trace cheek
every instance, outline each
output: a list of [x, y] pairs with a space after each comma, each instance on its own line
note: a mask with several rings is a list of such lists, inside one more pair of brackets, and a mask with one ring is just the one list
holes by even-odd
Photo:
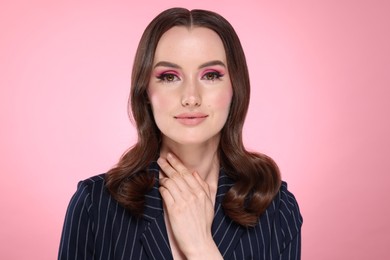
[[216, 108], [229, 111], [230, 106], [232, 99], [232, 91], [230, 88], [230, 90], [222, 92], [215, 96], [214, 101], [213, 103]]
[[160, 98], [162, 97], [155, 92], [157, 91], [149, 90], [148, 93], [148, 97], [151, 105], [153, 109], [160, 107], [164, 101]]
[[148, 94], [149, 99], [151, 107], [154, 114], [160, 112], [160, 111], [168, 109], [172, 103], [172, 101], [169, 95], [161, 95], [163, 94], [156, 92], [158, 91], [149, 91]]

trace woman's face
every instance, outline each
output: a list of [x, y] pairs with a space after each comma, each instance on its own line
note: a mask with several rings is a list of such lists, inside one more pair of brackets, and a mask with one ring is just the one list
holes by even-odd
[[214, 31], [201, 27], [186, 28], [176, 26], [164, 33], [159, 42], [156, 49], [150, 81], [148, 88], [148, 95], [151, 105], [155, 121], [162, 134], [162, 142], [172, 142], [184, 145], [189, 144], [204, 144], [212, 142], [219, 143], [220, 133], [227, 119], [233, 92], [227, 66], [225, 51], [222, 41]]

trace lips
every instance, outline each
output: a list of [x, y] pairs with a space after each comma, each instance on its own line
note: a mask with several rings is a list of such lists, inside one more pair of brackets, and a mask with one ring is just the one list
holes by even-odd
[[208, 116], [208, 115], [201, 113], [183, 113], [181, 114], [180, 114], [174, 117], [178, 119], [185, 118], [204, 118]]
[[207, 114], [201, 113], [183, 113], [173, 117], [180, 123], [187, 126], [195, 126], [203, 122], [208, 116]]

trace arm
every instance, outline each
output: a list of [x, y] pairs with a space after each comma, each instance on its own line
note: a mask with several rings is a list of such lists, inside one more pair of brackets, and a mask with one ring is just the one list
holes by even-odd
[[91, 204], [89, 191], [87, 186], [80, 183], [78, 189], [72, 198], [69, 204], [65, 218], [60, 244], [58, 259], [64, 260], [67, 259], [93, 259], [94, 237], [92, 231], [92, 225], [88, 209]]
[[157, 161], [168, 178], [160, 178], [160, 192], [163, 199], [165, 209], [167, 213], [167, 218], [171, 226], [174, 237], [178, 244], [178, 246], [187, 259], [223, 259], [212, 237], [211, 230], [211, 225], [213, 220], [214, 214], [213, 204], [211, 198], [209, 187], [196, 172], [190, 173], [177, 158], [170, 154], [167, 156], [167, 160], [161, 158]]

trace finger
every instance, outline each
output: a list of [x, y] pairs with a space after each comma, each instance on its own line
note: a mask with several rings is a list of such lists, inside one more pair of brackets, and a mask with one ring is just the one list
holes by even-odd
[[175, 203], [175, 201], [170, 192], [168, 189], [162, 186], [160, 186], [159, 189], [159, 191], [163, 200], [168, 209], [169, 208]]
[[188, 185], [191, 189], [198, 189], [198, 183], [194, 178], [190, 172], [184, 165], [176, 156], [171, 153], [168, 153], [167, 156], [167, 160], [169, 164], [170, 165], [177, 171], [175, 172], [179, 172], [182, 177], [183, 175], [183, 177]]
[[[177, 183], [180, 188], [181, 191], [186, 191], [190, 189], [188, 188], [194, 189], [192, 188], [196, 188], [197, 182], [193, 178], [192, 174], [187, 174], [187, 172], [189, 172], [185, 166], [176, 158], [172, 158], [172, 154], [167, 156], [171, 158], [171, 159], [178, 169], [174, 168], [166, 159], [160, 157], [157, 161], [161, 169], [165, 174], [168, 177], [172, 179]], [[180, 169], [180, 173], [179, 170], [177, 170]]]
[[171, 153], [168, 153], [167, 156], [167, 160], [170, 165], [178, 172], [181, 174], [188, 174], [190, 173], [186, 167], [183, 164], [176, 156]]
[[[161, 186], [167, 189], [172, 197], [175, 203], [181, 203], [189, 200], [194, 193], [194, 190], [191, 190], [189, 186], [187, 184], [182, 177], [176, 178], [171, 178], [167, 177], [169, 178], [164, 178], [160, 179], [160, 186]], [[201, 189], [200, 187], [198, 190]]]
[[[177, 184], [181, 192], [192, 192], [198, 195], [199, 191], [204, 187], [200, 187], [198, 182], [185, 166], [181, 162], [178, 158], [171, 153], [167, 153], [167, 159], [165, 159], [160, 157], [157, 161], [163, 171], [166, 175], [168, 177], [174, 180]], [[185, 197], [188, 197], [184, 194], [181, 194]]]
[[158, 181], [160, 182], [160, 186], [163, 187], [169, 191], [172, 197], [175, 201], [179, 199], [181, 196], [182, 188], [181, 190], [180, 186], [177, 181], [174, 180], [170, 178], [162, 178]]
[[161, 169], [166, 175], [166, 176], [171, 177], [176, 171], [168, 162], [167, 160], [161, 157], [159, 158], [158, 158], [157, 162]]
[[211, 195], [210, 188], [208, 184], [202, 179], [198, 173], [199, 172], [193, 172], [192, 175], [197, 182], [202, 188], [203, 190], [208, 196], [209, 198]]
[[[169, 185], [171, 186], [167, 187], [169, 189], [173, 189], [173, 188], [177, 189], [181, 192], [189, 191], [190, 189], [190, 187], [182, 175], [175, 171], [170, 171], [172, 170], [168, 169], [165, 168], [164, 172], [170, 172], [170, 173], [165, 175], [168, 177], [164, 178], [161, 178], [160, 185], [164, 185], [164, 186]], [[167, 180], [174, 182], [174, 183], [167, 182], [169, 181]], [[172, 186], [175, 185], [175, 187]], [[164, 184], [167, 183], [169, 184]]]

